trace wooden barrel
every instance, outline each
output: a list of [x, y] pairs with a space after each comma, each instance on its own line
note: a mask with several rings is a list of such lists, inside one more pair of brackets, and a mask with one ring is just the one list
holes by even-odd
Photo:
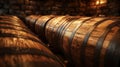
[[35, 32], [35, 24], [38, 19], [40, 16], [41, 15], [31, 15], [27, 17], [26, 18], [26, 23], [29, 28], [34, 32]]
[[[22, 22], [18, 17], [14, 16], [0, 16], [0, 20], [2, 21], [6, 21], [6, 22], [10, 24], [14, 24], [17, 23], [15, 24], [19, 23], [21, 27], [23, 27], [27, 28], [24, 23], [20, 23]], [[7, 21], [8, 19], [8, 22]]]
[[43, 42], [47, 44], [48, 43], [45, 36], [45, 28], [48, 21], [55, 17], [56, 16], [50, 15], [47, 15], [39, 17], [37, 21], [36, 20], [35, 28], [35, 32]]
[[[48, 40], [50, 43], [50, 45], [59, 46], [59, 48], [61, 48], [68, 57], [69, 55], [71, 60], [75, 63], [76, 67], [110, 67], [119, 67], [120, 65], [120, 31], [120, 21], [103, 17], [81, 17], [78, 19], [73, 19], [72, 21], [68, 21], [66, 22], [70, 24], [63, 23], [61, 27], [63, 26], [63, 29], [59, 32], [56, 31], [56, 27], [58, 28], [59, 25], [61, 21], [64, 17], [58, 17], [60, 18], [53, 19], [47, 23], [46, 28], [46, 36]], [[56, 38], [55, 34], [59, 34], [59, 38], [58, 35]], [[54, 50], [56, 50], [55, 48]], [[59, 41], [56, 41], [57, 40]]]
[[1, 41], [0, 46], [0, 66], [3, 67], [64, 67], [64, 66], [60, 60], [47, 48], [44, 45], [38, 38], [31, 34], [23, 31], [21, 29], [23, 28], [21, 28], [16, 26], [16, 29], [11, 29], [15, 27], [13, 26], [12, 28], [8, 28], [6, 27], [10, 27], [12, 26], [8, 25], [3, 24], [5, 25], [0, 24], [1, 25], [0, 28], [0, 43]]
[[[83, 22], [79, 23], [78, 21], [78, 26], [77, 24], [75, 28], [74, 26], [74, 30], [69, 30], [70, 28], [67, 29], [66, 32], [63, 37], [64, 37], [63, 40], [63, 45], [68, 45], [68, 46], [63, 48], [68, 49], [66, 48], [70, 49], [65, 52], [70, 54], [73, 59], [74, 59], [75, 63], [77, 63], [77, 66], [81, 65], [80, 64], [80, 62], [82, 66], [86, 67], [90, 66], [89, 67], [118, 67], [118, 60], [116, 60], [117, 56], [113, 61], [112, 57], [108, 59], [106, 59], [109, 57], [105, 56], [109, 53], [106, 53], [110, 51], [114, 52], [109, 54], [115, 57], [114, 50], [113, 51], [111, 47], [109, 50], [110, 45], [112, 44], [112, 40], [113, 40], [115, 35], [117, 34], [120, 27], [116, 25], [120, 24], [118, 23], [120, 22], [106, 18], [102, 18], [98, 17], [99, 18], [90, 18], [89, 20], [89, 18], [82, 21], [80, 17], [80, 20], [78, 20]], [[66, 40], [67, 30], [73, 32], [70, 34], [70, 38], [69, 39], [67, 38]], [[65, 44], [65, 42], [68, 42], [68, 44]], [[113, 47], [115, 49], [116, 47], [117, 46]], [[109, 61], [108, 60], [112, 61], [109, 63]], [[110, 63], [112, 62], [112, 64], [110, 64]], [[75, 24], [70, 24], [73, 25]], [[119, 53], [118, 50], [117, 52]], [[118, 45], [117, 43], [116, 45]], [[77, 60], [78, 59], [80, 60]]]
[[[71, 16], [57, 16], [49, 21], [48, 22], [46, 26], [45, 33], [47, 39], [50, 45], [49, 47], [54, 51], [55, 48], [56, 49], [58, 50], [55, 50], [57, 54], [60, 50], [59, 47], [61, 46], [57, 44], [61, 44], [59, 43], [58, 43], [60, 36], [61, 31], [63, 30], [66, 25], [70, 23], [69, 21], [74, 20], [72, 19], [76, 19], [78, 18], [74, 18]], [[52, 44], [52, 45], [51, 46], [51, 44]]]
[[[35, 35], [34, 33], [30, 32], [30, 30], [26, 27], [25, 24], [18, 18], [16, 16], [0, 16], [0, 25], [4, 26], [5, 25], [5, 26], [9, 26], [9, 28], [13, 28], [16, 29], [16, 28], [21, 29], [22, 28], [23, 31], [28, 32], [32, 34]], [[7, 27], [8, 28], [8, 27]], [[18, 27], [19, 27], [19, 28]]]

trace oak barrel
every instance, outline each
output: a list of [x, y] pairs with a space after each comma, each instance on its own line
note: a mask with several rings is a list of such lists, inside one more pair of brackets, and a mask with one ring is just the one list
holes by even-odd
[[32, 15], [28, 16], [25, 18], [27, 26], [34, 32], [35, 32], [35, 24], [38, 19], [40, 16], [41, 15]]
[[43, 42], [47, 44], [48, 43], [45, 36], [45, 28], [48, 21], [55, 17], [54, 15], [46, 15], [39, 17], [35, 24], [35, 32]]
[[[51, 20], [47, 23], [45, 31], [46, 33], [46, 37], [51, 46], [53, 47], [57, 46], [62, 49], [62, 50], [66, 55], [70, 57], [70, 58], [74, 63], [76, 66], [77, 67], [112, 67], [119, 67], [120, 63], [120, 28], [120, 21], [104, 17], [82, 17], [78, 18], [68, 21], [65, 22], [64, 20], [65, 16], [60, 16], [62, 17], [57, 17]], [[54, 50], [56, 51], [55, 47]]]
[[[10, 25], [0, 24], [1, 25], [0, 28], [0, 43], [1, 41], [0, 46], [0, 66], [3, 67], [64, 67], [64, 66], [60, 60], [46, 47], [44, 45], [38, 38], [30, 33], [24, 31], [22, 30], [27, 30], [22, 28], [23, 27], [17, 27], [16, 25], [16, 29], [14, 25], [13, 27]], [[1, 22], [1, 18], [0, 20]], [[19, 23], [18, 24], [19, 26]]]
[[[60, 51], [59, 47], [61, 46], [57, 44], [59, 43], [58, 42], [60, 37], [59, 36], [61, 35], [59, 35], [66, 25], [70, 23], [69, 21], [74, 20], [72, 19], [76, 19], [71, 16], [56, 16], [56, 17], [52, 19], [49, 21], [48, 22], [45, 29], [45, 35], [50, 45], [49, 47], [53, 50], [56, 49], [58, 50], [54, 50], [57, 52]], [[51, 46], [51, 44], [52, 44], [52, 45]]]
[[[0, 16], [1, 21], [4, 21], [5, 19], [6, 24], [15, 24], [16, 26], [16, 23], [20, 23], [18, 24], [22, 27], [28, 28], [24, 25], [25, 24], [20, 22], [22, 22], [18, 17], [10, 15], [11, 16]], [[8, 19], [8, 23], [7, 21]]]

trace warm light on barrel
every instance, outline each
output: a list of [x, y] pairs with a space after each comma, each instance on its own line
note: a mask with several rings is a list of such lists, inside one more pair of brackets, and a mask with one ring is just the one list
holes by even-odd
[[97, 0], [96, 3], [96, 5], [99, 5], [104, 4], [108, 1], [106, 0]]

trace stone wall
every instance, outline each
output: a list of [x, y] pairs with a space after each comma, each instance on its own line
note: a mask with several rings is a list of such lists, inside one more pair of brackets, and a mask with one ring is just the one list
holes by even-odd
[[[44, 15], [49, 14], [55, 14], [64, 15], [66, 14], [77, 15], [79, 11], [76, 9], [80, 7], [75, 6], [77, 5], [74, 6], [74, 0], [72, 3], [73, 3], [72, 5], [70, 2], [61, 0], [0, 0], [0, 15], [10, 14], [11, 15], [15, 15], [24, 16], [32, 14], [40, 14]], [[68, 4], [69, 2], [70, 4]]]
[[108, 1], [105, 6], [103, 6], [98, 8], [95, 4], [96, 0], [0, 0], [0, 15], [7, 15], [5, 14], [9, 15], [7, 14], [12, 15], [16, 15], [21, 17], [26, 16], [32, 14], [36, 14], [47, 15], [51, 14], [60, 15], [67, 15], [65, 14], [74, 15], [79, 15], [92, 16], [96, 15], [101, 14], [108, 16], [112, 15], [115, 16], [119, 16], [120, 14], [120, 6], [119, 8], [120, 4], [119, 6], [120, 1], [118, 0], [108, 0]]

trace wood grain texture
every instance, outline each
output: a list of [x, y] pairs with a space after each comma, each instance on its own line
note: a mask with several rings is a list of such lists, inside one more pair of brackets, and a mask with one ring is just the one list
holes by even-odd
[[[0, 66], [3, 67], [65, 67], [59, 59], [45, 46], [46, 45], [42, 43], [37, 37], [30, 33], [23, 31], [24, 30], [28, 30], [21, 27], [18, 27], [13, 25], [12, 27], [12, 25], [0, 24], [0, 43], [1, 41], [0, 46]], [[16, 24], [21, 25], [22, 22], [23, 24], [22, 20], [21, 23], [20, 23], [16, 21], [15, 20]], [[7, 22], [10, 22], [8, 21], [12, 19], [10, 19], [4, 18], [7, 19]], [[2, 19], [5, 21], [3, 17]], [[17, 19], [18, 21], [21, 19]], [[7, 17], [10, 18], [12, 17]], [[0, 20], [1, 22], [1, 18]]]
[[[53, 48], [54, 47], [57, 46], [62, 49], [62, 50], [66, 55], [71, 58], [74, 64], [75, 62], [76, 67], [82, 66], [83, 67], [106, 67], [111, 65], [114, 66], [119, 67], [118, 63], [120, 62], [117, 59], [116, 61], [114, 60], [118, 58], [111, 59], [112, 57], [110, 58], [106, 57], [108, 54], [106, 53], [110, 52], [109, 53], [109, 55], [118, 57], [119, 55], [119, 49], [115, 49], [119, 44], [119, 38], [117, 41], [117, 45], [114, 41], [115, 46], [114, 47], [110, 47], [109, 46], [113, 44], [111, 41], [118, 32], [119, 34], [118, 30], [120, 29], [119, 23], [120, 25], [120, 21], [119, 21], [112, 19], [104, 17], [79, 17], [79, 19], [73, 19], [69, 21], [68, 21], [69, 19], [65, 18], [68, 16], [62, 18], [62, 16], [60, 17], [55, 17], [54, 19], [50, 20], [46, 26], [46, 36], [50, 44], [50, 46], [54, 44]], [[113, 60], [115, 61], [114, 64], [108, 64], [111, 62], [105, 62], [109, 60]], [[56, 36], [56, 34], [59, 34], [59, 37]], [[70, 23], [67, 25], [65, 24]], [[109, 47], [109, 49], [108, 51], [108, 47]], [[56, 50], [56, 48], [53, 49]], [[111, 50], [114, 49], [113, 51]], [[118, 53], [117, 55], [115, 54]], [[119, 35], [118, 37], [120, 37]], [[120, 48], [119, 46], [118, 48]], [[113, 53], [110, 53], [111, 52]], [[106, 59], [108, 60], [105, 60]]]
[[34, 32], [35, 32], [35, 24], [38, 19], [40, 16], [41, 15], [31, 15], [25, 18], [26, 19], [26, 23], [29, 28]]
[[45, 31], [46, 25], [48, 21], [55, 17], [54, 15], [44, 15], [46, 16], [42, 16], [36, 21], [35, 28], [35, 32], [43, 42], [47, 44], [48, 43], [45, 36]]

